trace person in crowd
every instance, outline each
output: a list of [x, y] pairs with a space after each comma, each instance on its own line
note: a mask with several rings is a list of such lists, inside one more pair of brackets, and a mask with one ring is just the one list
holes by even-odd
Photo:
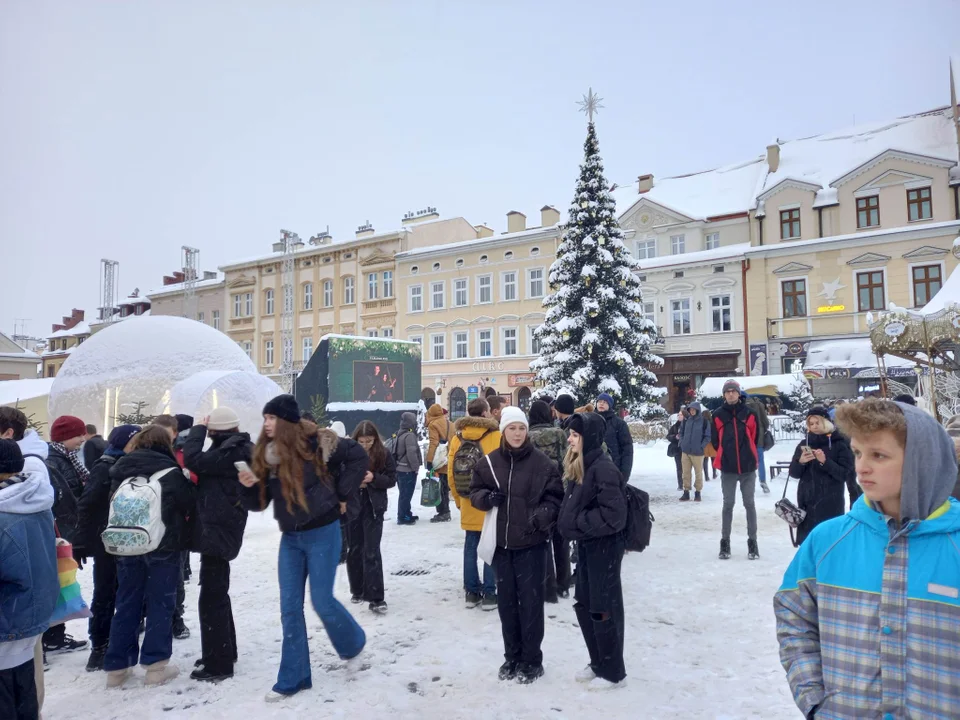
[[678, 491], [684, 491], [683, 481], [682, 452], [680, 448], [680, 441], [682, 433], [682, 428], [687, 416], [686, 409], [686, 405], [681, 405], [679, 411], [674, 417], [674, 421], [668, 430], [667, 435], [668, 446], [667, 451], [668, 456], [673, 457], [675, 462]]
[[85, 438], [81, 452], [84, 465], [89, 471], [92, 470], [94, 464], [104, 452], [108, 444], [97, 431], [96, 425], [88, 424], [85, 427], [86, 431]]
[[[247, 506], [256, 492], [247, 490], [239, 483], [239, 465], [245, 463], [249, 468], [253, 455], [253, 446], [249, 434], [239, 431], [240, 420], [236, 412], [227, 406], [220, 406], [188, 430], [182, 448], [184, 466], [197, 476], [197, 504], [190, 548], [200, 554], [200, 591], [198, 603], [201, 640], [201, 657], [190, 678], [205, 682], [216, 682], [233, 676], [234, 666], [238, 656], [236, 632], [230, 596], [230, 564], [240, 553], [247, 519]], [[210, 441], [209, 449], [203, 450], [208, 437]]]
[[117, 589], [117, 558], [105, 551], [100, 535], [107, 528], [109, 514], [112, 482], [110, 472], [117, 461], [125, 455], [127, 446], [142, 427], [135, 425], [121, 425], [114, 428], [109, 435], [107, 446], [100, 458], [96, 460], [90, 469], [90, 477], [78, 502], [78, 522], [73, 544], [74, 558], [82, 570], [89, 558], [93, 557], [93, 595], [90, 609], [92, 614], [89, 620], [88, 629], [91, 651], [86, 667], [88, 673], [102, 670], [108, 644], [112, 620], [114, 615]]
[[43, 472], [27, 469], [19, 443], [11, 438], [0, 440], [0, 716], [6, 720], [36, 720], [39, 716], [43, 695], [43, 673], [40, 639], [55, 609], [60, 588], [57, 564], [53, 515], [54, 492]]
[[[711, 474], [713, 479], [717, 478], [717, 470], [712, 467], [712, 456], [713, 450], [712, 445], [708, 443], [705, 449], [705, 455], [703, 459], [703, 463], [704, 481], [711, 481]], [[706, 409], [702, 409], [701, 414], [708, 428], [712, 428], [712, 415], [710, 411]]]
[[504, 644], [505, 661], [497, 673], [501, 681], [516, 679], [519, 684], [530, 684], [543, 675], [541, 646], [544, 634], [544, 584], [535, 580], [544, 577], [547, 546], [563, 497], [563, 490], [558, 466], [530, 442], [527, 419], [522, 410], [511, 406], [502, 410], [499, 428], [502, 436], [500, 447], [487, 455], [474, 469], [470, 489], [471, 506], [485, 513], [497, 506], [497, 547], [494, 559], [499, 613]]
[[766, 405], [762, 398], [754, 395], [752, 396], [747, 394], [741, 389], [741, 394], [745, 399], [745, 403], [756, 415], [758, 424], [756, 445], [757, 449], [758, 467], [758, 478], [760, 486], [764, 493], [769, 494], [770, 490], [766, 480], [766, 469], [764, 455], [764, 441], [766, 434], [770, 428], [769, 416], [766, 409]]
[[554, 401], [552, 407], [557, 420], [558, 425], [562, 427], [569, 417], [573, 415], [575, 411], [575, 401], [573, 397], [567, 394], [560, 394]]
[[[957, 447], [958, 458], [960, 458], [960, 414], [952, 416], [948, 419], [945, 425], [946, 430], [949, 436], [953, 438]], [[958, 474], [957, 482], [951, 495], [954, 498], [960, 500], [960, 474]]]
[[755, 503], [757, 459], [758, 421], [754, 412], [747, 407], [742, 397], [739, 382], [730, 378], [723, 385], [724, 404], [713, 413], [712, 442], [715, 451], [714, 466], [720, 469], [723, 498], [721, 547], [719, 555], [720, 559], [731, 558], [730, 538], [734, 505], [736, 500], [736, 491], [739, 486], [747, 518], [748, 540], [748, 559], [759, 559], [757, 539], [757, 519]]
[[854, 459], [848, 439], [838, 432], [828, 417], [826, 408], [818, 406], [810, 409], [806, 417], [807, 432], [796, 448], [789, 469], [789, 476], [798, 479], [797, 494], [797, 506], [806, 512], [804, 520], [797, 528], [795, 544], [800, 545], [815, 527], [826, 520], [843, 515], [845, 510], [844, 490], [847, 482], [852, 479], [856, 483]]
[[690, 501], [691, 479], [691, 474], [695, 474], [695, 501], [700, 502], [703, 484], [702, 466], [706, 447], [711, 441], [711, 430], [705, 419], [701, 414], [701, 407], [699, 402], [693, 401], [687, 408], [687, 418], [681, 425], [679, 447], [681, 455], [683, 486], [683, 493], [679, 500], [684, 501]]
[[478, 571], [478, 547], [485, 514], [471, 505], [470, 488], [474, 470], [484, 456], [500, 446], [501, 436], [498, 423], [490, 417], [489, 406], [485, 399], [477, 398], [468, 404], [466, 416], [457, 420], [454, 426], [455, 434], [451, 439], [448, 454], [448, 477], [452, 479], [449, 485], [452, 497], [461, 514], [461, 527], [464, 532], [463, 575], [466, 608], [481, 606], [483, 610], [490, 611], [497, 609], [497, 599], [495, 577], [492, 567], [484, 563], [482, 579]]
[[960, 533], [960, 504], [949, 500], [958, 473], [955, 445], [942, 426], [932, 416], [906, 403], [870, 399], [837, 407], [836, 426], [849, 438], [863, 494], [849, 514], [823, 522], [811, 532], [788, 567], [774, 603], [780, 658], [797, 707], [806, 718], [955, 718], [960, 705], [960, 635], [957, 631], [957, 589], [960, 585], [957, 538]]
[[605, 442], [609, 455], [624, 477], [629, 480], [632, 471], [633, 459], [633, 441], [627, 424], [615, 410], [612, 396], [607, 393], [601, 393], [597, 398], [596, 411], [606, 422]]
[[490, 417], [499, 424], [504, 404], [503, 399], [497, 395], [489, 395], [486, 399], [490, 409]]
[[[190, 431], [194, 424], [194, 418], [186, 414], [175, 414], [177, 422], [177, 433], [174, 443], [175, 456], [182, 469], [184, 468], [183, 447]], [[192, 572], [190, 556], [190, 550], [185, 550], [182, 557], [183, 575], [184, 583], [189, 582], [192, 576]], [[192, 483], [197, 484], [198, 478], [196, 474], [187, 470]], [[189, 631], [184, 624], [185, 637], [189, 637]], [[185, 593], [183, 598], [185, 601]], [[182, 601], [178, 604], [182, 605]]]
[[587, 683], [590, 690], [603, 690], [624, 687], [626, 674], [623, 656], [625, 624], [621, 577], [621, 564], [625, 549], [622, 531], [626, 528], [627, 512], [625, 493], [626, 479], [602, 450], [606, 428], [601, 418], [593, 414], [574, 415], [568, 424], [570, 433], [564, 464], [564, 474], [568, 482], [558, 519], [559, 532], [567, 539], [577, 541], [578, 562], [574, 609], [589, 656], [589, 665], [576, 675], [576, 681]]
[[411, 504], [416, 487], [417, 474], [422, 464], [422, 455], [418, 440], [416, 429], [417, 422], [415, 413], [410, 412], [404, 412], [401, 417], [400, 429], [396, 437], [394, 451], [397, 473], [397, 483], [399, 487], [398, 514], [398, 525], [414, 525], [420, 517], [413, 514]]
[[[132, 667], [139, 661], [146, 669], [145, 686], [160, 685], [176, 677], [180, 670], [169, 662], [172, 654], [173, 619], [176, 603], [176, 588], [181, 566], [180, 557], [189, 540], [187, 518], [195, 514], [195, 487], [184, 475], [174, 456], [172, 440], [165, 428], [151, 425], [138, 432], [130, 442], [129, 452], [117, 460], [110, 470], [112, 496], [125, 480], [134, 477], [151, 478], [156, 472], [161, 489], [161, 516], [165, 531], [157, 549], [142, 555], [116, 557], [118, 585], [115, 612], [111, 625], [109, 641], [102, 668], [107, 671], [107, 688], [121, 687], [132, 675]], [[145, 600], [147, 617], [142, 649], [139, 643], [138, 630]]]
[[[532, 402], [529, 415], [530, 428], [529, 433], [531, 443], [553, 461], [559, 472], [562, 472], [567, 436], [565, 431], [555, 426], [552, 421], [551, 409], [547, 403], [541, 400]], [[570, 559], [570, 543], [561, 537], [555, 525], [551, 531], [546, 564], [546, 602], [557, 603], [560, 597], [568, 598], [572, 571]]]
[[316, 418], [312, 412], [305, 410], [301, 412], [301, 419], [306, 420], [315, 424], [317, 424]]
[[309, 578], [311, 601], [337, 654], [351, 666], [357, 665], [367, 637], [357, 622], [333, 594], [334, 582], [341, 551], [340, 517], [347, 504], [358, 491], [368, 470], [369, 458], [363, 448], [351, 439], [338, 437], [334, 432], [303, 420], [295, 397], [285, 394], [272, 399], [263, 408], [264, 426], [254, 450], [252, 472], [240, 472], [239, 479], [244, 487], [258, 487], [258, 502], [250, 508], [263, 511], [272, 501], [274, 516], [282, 532], [279, 549], [278, 568], [283, 639], [277, 682], [265, 697], [267, 702], [276, 702], [312, 687], [307, 630], [304, 616], [305, 584]]
[[346, 437], [346, 430], [345, 426], [343, 422], [338, 420], [331, 423], [330, 428], [337, 436], [338, 438], [342, 438]]
[[384, 518], [388, 505], [387, 491], [397, 483], [396, 463], [384, 446], [378, 430], [372, 422], [362, 421], [355, 429], [352, 436], [368, 455], [368, 466], [359, 490], [359, 512], [356, 517], [349, 520], [347, 527], [348, 544], [347, 569], [353, 603], [368, 602], [370, 611], [383, 615], [388, 609], [384, 597], [384, 582], [381, 546]]
[[427, 418], [429, 442], [426, 459], [426, 469], [436, 474], [441, 489], [441, 500], [436, 509], [436, 513], [430, 522], [449, 522], [451, 518], [449, 506], [449, 490], [447, 464], [438, 467], [434, 465], [437, 449], [442, 445], [448, 445], [452, 435], [452, 425], [447, 418], [444, 409], [435, 403], [427, 410]]
[[917, 406], [916, 398], [912, 395], [907, 393], [903, 393], [898, 395], [893, 398], [894, 401], [908, 404], [913, 406]]

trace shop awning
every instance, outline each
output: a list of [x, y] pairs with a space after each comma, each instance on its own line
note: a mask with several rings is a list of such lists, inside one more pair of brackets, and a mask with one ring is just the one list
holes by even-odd
[[[744, 377], [733, 377], [745, 392], [752, 395], [762, 395], [772, 397], [777, 397], [779, 393], [788, 394], [799, 385], [805, 384], [805, 379], [793, 374], [781, 374], [779, 375], [763, 375]], [[706, 378], [699, 389], [699, 396], [705, 398], [722, 397], [722, 387], [728, 378], [724, 377]]]

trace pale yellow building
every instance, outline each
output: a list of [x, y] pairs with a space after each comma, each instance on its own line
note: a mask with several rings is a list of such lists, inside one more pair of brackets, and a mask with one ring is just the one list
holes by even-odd
[[26, 379], [34, 379], [38, 377], [38, 367], [41, 359], [38, 354], [21, 346], [11, 338], [0, 332], [0, 381], [6, 381]]

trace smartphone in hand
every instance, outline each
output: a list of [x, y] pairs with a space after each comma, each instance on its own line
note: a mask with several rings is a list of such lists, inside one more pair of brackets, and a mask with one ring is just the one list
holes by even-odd
[[234, 463], [235, 468], [240, 472], [249, 472], [247, 473], [253, 472], [247, 462], [243, 461], [239, 461]]

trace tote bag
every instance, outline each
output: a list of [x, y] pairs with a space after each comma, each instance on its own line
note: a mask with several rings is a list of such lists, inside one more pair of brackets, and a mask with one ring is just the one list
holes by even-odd
[[50, 621], [50, 625], [57, 625], [72, 620], [90, 618], [92, 613], [82, 597], [80, 585], [76, 578], [78, 563], [74, 560], [72, 545], [66, 540], [62, 538], [57, 538], [56, 543], [58, 572], [60, 585], [60, 591], [54, 611]]
[[[497, 525], [498, 507], [494, 505], [485, 515], [478, 547], [478, 556], [488, 565], [492, 565], [494, 556], [497, 546]], [[490, 469], [494, 480], [499, 490], [500, 485], [488, 456], [484, 457]]]

